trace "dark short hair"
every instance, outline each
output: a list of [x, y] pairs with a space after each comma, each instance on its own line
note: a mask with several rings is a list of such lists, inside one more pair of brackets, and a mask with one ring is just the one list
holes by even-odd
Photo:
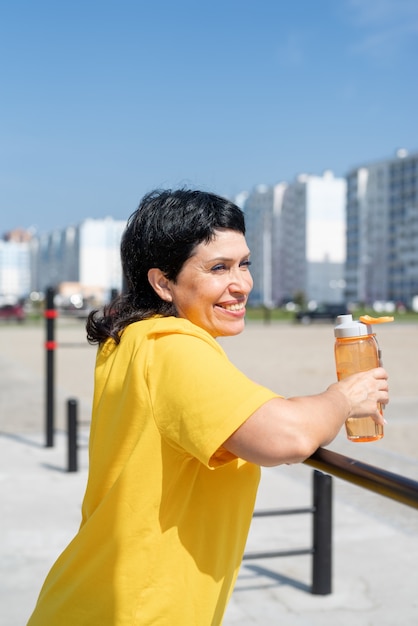
[[218, 229], [229, 229], [245, 234], [245, 222], [243, 213], [239, 207], [229, 200], [212, 193], [196, 190], [178, 189], [180, 190], [155, 190], [144, 196], [135, 212], [129, 218], [121, 242], [121, 262], [126, 286], [124, 292], [110, 306], [105, 308], [104, 314], [100, 319], [94, 311], [89, 317], [87, 324], [88, 340], [93, 343], [100, 343], [110, 336], [119, 341], [120, 332], [130, 323], [158, 314], [166, 316], [176, 314], [173, 304], [160, 299], [148, 281], [148, 271], [152, 268], [159, 268], [169, 280], [175, 282], [185, 262], [192, 254], [194, 249], [199, 243], [212, 241]]

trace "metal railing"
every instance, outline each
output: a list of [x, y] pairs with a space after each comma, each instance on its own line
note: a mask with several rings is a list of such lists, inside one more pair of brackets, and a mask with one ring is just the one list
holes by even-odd
[[260, 517], [305, 514], [312, 514], [313, 518], [312, 533], [312, 545], [306, 548], [261, 552], [244, 553], [243, 560], [248, 560], [312, 554], [312, 578], [311, 593], [317, 595], [327, 595], [331, 593], [332, 583], [332, 478], [328, 475], [315, 470], [313, 474], [313, 499], [311, 507], [291, 509], [261, 510], [254, 512], [253, 518]]
[[354, 484], [360, 487], [374, 492], [411, 507], [418, 509], [418, 482], [414, 480], [393, 473], [367, 464], [323, 448], [320, 448], [304, 463], [321, 471], [324, 471]]
[[[311, 514], [313, 518], [312, 531], [312, 545], [305, 548], [260, 552], [249, 552], [244, 554], [243, 561], [250, 560], [291, 556], [312, 555], [312, 578], [311, 593], [317, 595], [329, 595], [332, 591], [332, 478], [330, 474], [373, 492], [414, 508], [418, 510], [418, 482], [320, 447], [313, 455], [303, 463], [316, 469], [313, 473], [313, 492], [312, 505], [308, 507], [254, 511], [253, 518], [307, 514]], [[77, 453], [78, 449], [77, 416], [77, 400], [70, 398], [67, 402], [68, 430], [68, 472], [78, 471]]]
[[307, 465], [315, 468], [313, 486], [313, 507], [294, 509], [268, 510], [255, 511], [253, 517], [288, 515], [307, 513], [313, 513], [313, 534], [312, 547], [282, 551], [256, 552], [245, 554], [243, 560], [269, 558], [307, 554], [312, 554], [312, 580], [311, 593], [315, 594], [326, 595], [331, 593], [332, 581], [332, 486], [330, 474], [347, 481], [361, 488], [369, 490], [403, 504], [418, 509], [418, 481], [381, 469], [323, 448], [319, 448], [311, 457], [303, 462]]

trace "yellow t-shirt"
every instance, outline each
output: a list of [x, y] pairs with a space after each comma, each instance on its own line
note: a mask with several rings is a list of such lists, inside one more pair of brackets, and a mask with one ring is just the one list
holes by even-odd
[[258, 407], [277, 395], [250, 380], [231, 364], [221, 347], [208, 333], [183, 319], [158, 317], [132, 324], [125, 329], [118, 347], [110, 339], [98, 351], [95, 374], [95, 387], [89, 450], [90, 460], [89, 477], [82, 508], [82, 521], [79, 532], [54, 565], [45, 581], [35, 610], [29, 622], [30, 626], [213, 626], [220, 624], [239, 569], [252, 515], [259, 478], [259, 467], [237, 458], [222, 448], [222, 444]]

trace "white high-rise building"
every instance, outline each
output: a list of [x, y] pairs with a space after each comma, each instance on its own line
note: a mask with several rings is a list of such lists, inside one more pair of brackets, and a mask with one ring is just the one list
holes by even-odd
[[284, 262], [279, 279], [283, 286], [283, 291], [290, 300], [297, 294], [303, 294], [307, 301], [325, 302], [339, 302], [343, 300], [345, 247], [345, 222], [344, 218], [346, 183], [344, 179], [334, 177], [333, 172], [327, 171], [321, 176], [302, 174], [288, 186], [284, 196], [282, 213], [283, 235], [283, 256]]
[[13, 303], [18, 300], [26, 298], [29, 294], [30, 290], [30, 246], [31, 232], [18, 229], [6, 234], [0, 242], [0, 304], [7, 303]]
[[115, 220], [111, 218], [104, 219], [86, 219], [77, 226], [73, 226], [34, 238], [32, 245], [32, 290], [44, 292], [48, 287], [52, 287], [66, 296], [71, 295], [71, 290], [76, 290], [84, 298], [93, 299], [97, 302], [107, 302], [113, 289], [118, 291], [122, 290], [122, 271], [120, 257], [120, 241], [126, 224], [125, 220]]
[[292, 183], [280, 183], [274, 186], [259, 185], [250, 193], [240, 197], [241, 206], [245, 210], [247, 229], [247, 240], [251, 251], [254, 286], [250, 302], [270, 306], [293, 300], [297, 296], [316, 301], [339, 302], [343, 300], [344, 280], [345, 236], [344, 212], [346, 184], [345, 179], [335, 178], [329, 170], [322, 177], [302, 174]]
[[0, 302], [12, 302], [28, 296], [30, 291], [30, 251], [28, 242], [0, 241]]
[[372, 305], [377, 302], [393, 301], [410, 307], [418, 293], [418, 153], [408, 155], [405, 150], [400, 150], [394, 158], [380, 161], [356, 168], [347, 174], [347, 207], [346, 211], [347, 231], [346, 300]]
[[80, 225], [79, 234], [79, 282], [84, 285], [98, 286], [106, 290], [113, 289], [120, 291], [122, 287], [122, 273], [120, 255], [120, 244], [122, 235], [127, 221], [115, 220], [108, 218], [103, 220], [86, 220]]
[[236, 197], [235, 202], [244, 209], [246, 220], [246, 237], [251, 253], [251, 269], [254, 285], [250, 298], [252, 304], [270, 307], [278, 301], [279, 295], [274, 277], [275, 273], [275, 265], [278, 261], [280, 253], [280, 220], [283, 194], [286, 186], [283, 182], [274, 186], [258, 185], [249, 193]]

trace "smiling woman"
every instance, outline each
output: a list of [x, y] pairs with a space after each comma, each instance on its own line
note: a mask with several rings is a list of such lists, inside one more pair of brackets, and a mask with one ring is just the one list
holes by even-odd
[[53, 566], [43, 586], [29, 625], [91, 626], [145, 626], [150, 624], [220, 626], [239, 569], [252, 516], [261, 466], [300, 461], [334, 438], [347, 418], [373, 415], [376, 421], [382, 420], [377, 404], [388, 402], [387, 374], [382, 367], [347, 378], [315, 396], [286, 399], [249, 379], [231, 363], [215, 338], [238, 334], [243, 330], [246, 305], [252, 286], [243, 212], [234, 204], [216, 195], [198, 191], [177, 190], [147, 194], [129, 220], [120, 246], [127, 290], [101, 312], [93, 311], [87, 321], [88, 340], [98, 345], [89, 452], [89, 476], [82, 507], [82, 520], [79, 532]]
[[149, 282], [162, 300], [173, 303], [179, 317], [185, 318], [204, 329], [213, 337], [234, 335], [240, 333], [244, 327], [245, 306], [253, 283], [249, 269], [249, 251], [243, 234], [232, 230], [221, 229], [214, 232], [213, 239], [208, 242], [199, 243], [184, 264], [175, 281], [168, 279], [159, 268], [152, 268], [148, 273]]

